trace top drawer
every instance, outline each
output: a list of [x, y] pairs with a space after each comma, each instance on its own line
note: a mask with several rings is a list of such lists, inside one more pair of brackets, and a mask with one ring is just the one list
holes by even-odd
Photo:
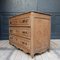
[[18, 18], [10, 19], [9, 21], [9, 25], [12, 26], [30, 26], [31, 24], [31, 22], [30, 17], [16, 17]]

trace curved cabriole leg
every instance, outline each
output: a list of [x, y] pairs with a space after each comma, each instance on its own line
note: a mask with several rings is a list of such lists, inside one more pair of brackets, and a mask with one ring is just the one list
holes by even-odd
[[30, 54], [32, 58], [34, 57], [34, 53], [32, 53]]
[[48, 51], [49, 52], [50, 52], [50, 48], [46, 50]]

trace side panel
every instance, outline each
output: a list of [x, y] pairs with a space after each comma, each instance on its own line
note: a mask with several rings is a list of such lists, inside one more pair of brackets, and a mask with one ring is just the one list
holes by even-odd
[[33, 33], [34, 37], [34, 49], [35, 51], [33, 52], [38, 53], [40, 52], [41, 53], [45, 51], [50, 48], [50, 20], [38, 18], [34, 18], [34, 29], [33, 27], [34, 31], [34, 35]]

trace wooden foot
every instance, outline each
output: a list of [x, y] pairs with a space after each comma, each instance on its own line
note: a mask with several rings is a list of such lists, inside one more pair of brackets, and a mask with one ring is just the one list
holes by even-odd
[[32, 53], [30, 54], [33, 59], [34, 55], [34, 54]]
[[49, 52], [50, 52], [50, 48], [46, 50], [48, 51]]

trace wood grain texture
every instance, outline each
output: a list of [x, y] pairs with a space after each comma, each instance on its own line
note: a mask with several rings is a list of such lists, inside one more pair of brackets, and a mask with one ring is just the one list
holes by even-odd
[[[48, 50], [49, 48], [50, 50], [50, 32], [51, 34], [50, 30], [51, 32], [51, 27], [50, 16], [48, 15], [38, 13], [32, 12], [28, 12], [30, 13], [20, 15], [10, 18], [9, 23], [10, 24], [9, 33], [11, 37], [9, 38], [10, 42], [10, 44], [11, 44], [17, 47], [18, 48], [22, 49], [25, 53], [30, 53], [30, 54], [33, 58], [34, 54], [39, 53], [40, 53], [40, 54]], [[14, 22], [14, 20], [16, 21], [18, 22]]]
[[30, 18], [30, 14], [28, 13], [26, 14], [20, 15], [12, 17], [10, 19], [9, 25], [12, 26], [30, 26], [31, 22], [30, 24], [31, 20], [29, 20]]

